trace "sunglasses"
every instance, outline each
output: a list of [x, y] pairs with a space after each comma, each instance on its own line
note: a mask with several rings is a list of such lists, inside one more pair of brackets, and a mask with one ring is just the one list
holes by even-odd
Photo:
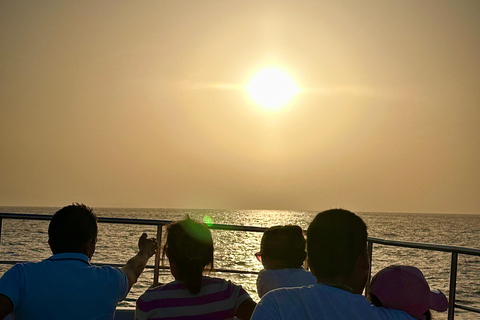
[[262, 259], [261, 252], [258, 252], [254, 254], [254, 255], [259, 262], [262, 262]]

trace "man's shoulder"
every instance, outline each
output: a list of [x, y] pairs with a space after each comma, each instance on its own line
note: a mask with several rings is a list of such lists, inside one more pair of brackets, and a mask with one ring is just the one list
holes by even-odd
[[91, 266], [91, 269], [95, 270], [96, 273], [100, 273], [104, 277], [120, 279], [125, 280], [128, 284], [128, 278], [126, 273], [120, 268], [112, 266], [106, 265], [102, 265], [104, 266]]
[[305, 315], [308, 313], [310, 302], [316, 296], [315, 292], [317, 289], [314, 285], [306, 287], [302, 287], [280, 288], [272, 290], [266, 293], [262, 298], [255, 309], [252, 318], [256, 320], [279, 319], [296, 319], [294, 318], [310, 319], [311, 318]]
[[41, 261], [33, 262], [21, 261], [23, 262], [18, 262], [14, 265], [8, 270], [6, 271], [4, 275], [9, 275], [14, 274], [19, 275], [27, 273], [31, 270], [35, 271], [33, 272], [38, 272], [38, 270], [42, 268], [45, 263], [44, 264], [45, 259]]
[[320, 288], [318, 285], [308, 285], [310, 286], [294, 287], [284, 287], [275, 289], [268, 292], [262, 299], [266, 301], [271, 300], [288, 299], [290, 297], [295, 297], [295, 299], [302, 299], [302, 297], [311, 297], [315, 293], [319, 292]]
[[415, 320], [403, 311], [374, 307], [363, 295], [355, 294], [336, 288], [317, 284], [304, 287], [288, 288], [282, 288], [273, 290], [267, 293], [260, 301], [255, 311], [253, 319], [292, 319], [298, 317], [305, 319], [316, 319], [318, 312], [329, 318], [346, 319], [391, 320]]

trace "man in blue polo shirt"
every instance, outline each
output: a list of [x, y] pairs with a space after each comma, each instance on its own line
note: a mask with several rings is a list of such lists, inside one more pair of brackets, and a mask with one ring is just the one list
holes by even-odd
[[48, 231], [49, 237], [48, 242], [53, 254], [50, 258], [36, 263], [17, 264], [5, 273], [0, 280], [0, 320], [4, 318], [13, 311], [16, 319], [76, 319], [80, 320], [95, 319], [113, 319], [116, 306], [119, 301], [123, 300], [144, 269], [149, 258], [156, 252], [157, 242], [155, 238], [148, 239], [145, 232], [138, 241], [139, 251], [123, 268], [117, 268], [106, 266], [98, 267], [90, 265], [89, 261], [94, 254], [97, 237], [97, 218], [92, 209], [82, 204], [74, 204], [65, 207], [56, 212], [50, 222]]

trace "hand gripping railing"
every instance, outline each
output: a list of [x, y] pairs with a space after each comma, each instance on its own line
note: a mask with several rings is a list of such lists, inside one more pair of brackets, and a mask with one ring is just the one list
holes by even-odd
[[[382, 245], [438, 251], [451, 253], [450, 281], [449, 290], [449, 299], [448, 320], [454, 320], [454, 312], [456, 308], [480, 314], [480, 309], [457, 304], [455, 300], [456, 283], [458, 262], [458, 255], [463, 254], [467, 255], [480, 256], [480, 250], [470, 248], [440, 245], [399, 241], [379, 239], [377, 238], [368, 238], [367, 245], [370, 261], [372, 261], [373, 243]], [[157, 227], [157, 232], [156, 234], [158, 242], [161, 243], [163, 226], [171, 223], [173, 221], [165, 220], [141, 219], [118, 218], [98, 217], [98, 223], [121, 224], [148, 225]], [[1, 242], [2, 224], [2, 219], [37, 220], [50, 220], [52, 215], [25, 214], [13, 213], [0, 213], [0, 240]], [[268, 228], [260, 227], [217, 224], [210, 224], [208, 228], [220, 230], [239, 231], [262, 232]], [[166, 267], [160, 267], [160, 260], [161, 256], [160, 247], [155, 254], [155, 262], [154, 266], [148, 265], [147, 268], [154, 268], [154, 274], [153, 285], [158, 284], [159, 273], [160, 269], [169, 269]], [[218, 272], [252, 274], [258, 274], [258, 272], [252, 271], [224, 269], [214, 269]], [[0, 264], [13, 264], [17, 261], [0, 261]], [[365, 290], [365, 294], [368, 295], [368, 284]], [[116, 266], [122, 266], [124, 265], [110, 264]], [[370, 270], [369, 279], [369, 283], [371, 274]]]

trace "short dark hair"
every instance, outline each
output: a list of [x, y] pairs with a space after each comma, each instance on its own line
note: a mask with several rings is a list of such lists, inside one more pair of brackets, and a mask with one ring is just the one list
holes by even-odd
[[98, 230], [97, 227], [97, 217], [91, 208], [83, 204], [73, 203], [74, 204], [62, 208], [54, 214], [50, 222], [48, 230], [49, 240], [53, 254], [71, 252], [77, 253], [81, 252], [83, 245], [89, 241], [96, 239]]
[[317, 277], [335, 277], [341, 275], [351, 275], [355, 267], [356, 261], [366, 251], [367, 237], [367, 227], [363, 220], [358, 216], [352, 212], [342, 209], [331, 209], [318, 214], [307, 229], [307, 243], [308, 261], [312, 271]]
[[297, 268], [301, 267], [306, 257], [305, 245], [306, 243], [301, 227], [294, 225], [287, 225], [285, 226], [275, 226], [268, 229], [263, 233], [261, 244], [261, 252], [262, 258], [265, 257], [274, 260], [283, 268]]

